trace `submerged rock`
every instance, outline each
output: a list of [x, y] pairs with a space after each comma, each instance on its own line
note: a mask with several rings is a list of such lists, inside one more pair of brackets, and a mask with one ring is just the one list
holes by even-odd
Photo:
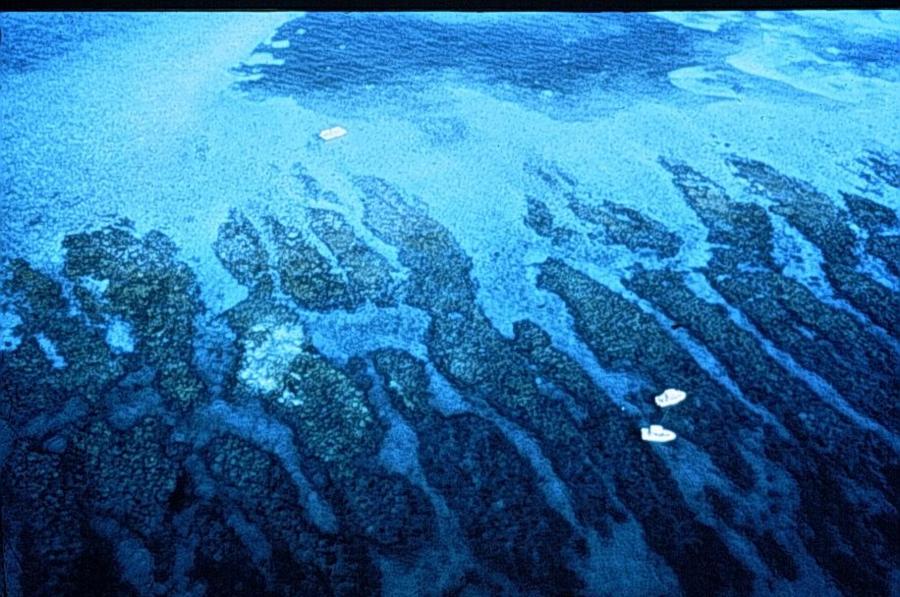
[[465, 414], [444, 417], [428, 406], [427, 376], [424, 364], [405, 352], [385, 349], [374, 354], [375, 367], [386, 381], [386, 390], [393, 404], [404, 413], [419, 436], [425, 439], [419, 448], [419, 458], [429, 484], [441, 494], [459, 519], [464, 534], [474, 552], [488, 566], [506, 575], [525, 592], [569, 594], [581, 588], [568, 566], [567, 560], [576, 557], [578, 541], [568, 524], [539, 497], [541, 493], [528, 463], [498, 430], [478, 416]]
[[[844, 310], [823, 302], [806, 286], [777, 272], [771, 257], [772, 226], [764, 209], [757, 205], [732, 201], [713, 183], [687, 166], [672, 167], [674, 183], [703, 220], [713, 227], [721, 215], [729, 214], [732, 222], [727, 235], [722, 237], [704, 273], [711, 286], [740, 311], [774, 344], [792, 356], [801, 365], [825, 378], [863, 413], [879, 419], [894, 410], [890, 379], [897, 368], [897, 358], [891, 349]], [[759, 266], [755, 268], [739, 267], [750, 260]], [[759, 215], [749, 219], [739, 216], [745, 211]]]
[[849, 225], [849, 214], [836, 206], [829, 197], [818, 191], [809, 184], [784, 175], [766, 164], [757, 161], [734, 157], [729, 162], [736, 168], [738, 177], [746, 180], [756, 189], [775, 203], [772, 211], [782, 216], [820, 249], [824, 258], [822, 266], [826, 276], [837, 292], [868, 316], [872, 321], [883, 327], [894, 336], [900, 335], [900, 301], [897, 297], [896, 289], [889, 288], [857, 270], [859, 259], [856, 254], [857, 237]]
[[220, 226], [217, 237], [213, 247], [217, 257], [240, 284], [251, 288], [261, 285], [271, 286], [271, 278], [267, 275], [269, 255], [258, 232], [251, 222], [242, 214], [233, 209], [229, 214], [229, 220]]
[[[888, 537], [882, 521], [874, 512], [891, 510], [892, 506], [879, 494], [900, 463], [896, 457], [886, 457], [892, 449], [884, 440], [823, 400], [810, 388], [794, 377], [775, 359], [767, 354], [752, 335], [734, 324], [723, 307], [704, 302], [693, 294], [678, 274], [670, 272], [640, 272], [627, 285], [678, 319], [709, 348], [727, 368], [730, 376], [739, 384], [746, 399], [765, 408], [793, 436], [787, 441], [774, 435], [768, 435], [764, 457], [775, 466], [784, 467], [800, 489], [800, 505], [792, 523], [800, 527], [795, 531], [821, 566], [830, 571], [844, 588], [854, 593], [876, 593], [886, 588], [882, 583], [888, 572], [882, 563], [891, 559], [884, 550]], [[725, 521], [747, 535], [773, 570], [789, 579], [795, 579], [798, 573], [796, 563], [775, 538], [775, 533], [784, 532], [783, 523], [741, 522], [725, 516]], [[847, 574], [838, 547], [846, 543], [873, 563], [865, 573]], [[852, 493], [862, 490], [872, 497], [870, 513], [849, 517], [842, 513], [857, 510]], [[820, 474], [823, 470], [840, 479], [844, 490], [836, 491]], [[822, 509], [820, 502], [825, 494], [833, 507]], [[720, 492], [714, 499], [730, 503]], [[772, 506], [782, 503], [771, 499]]]
[[[578, 594], [592, 591], [590, 559], [607, 556], [596, 546], [641, 529], [617, 557], [652, 556], [685, 595], [746, 594], [774, 582], [807, 582], [804, 549], [845, 593], [884, 594], [897, 558], [888, 550], [896, 524], [895, 492], [888, 484], [900, 469], [893, 443], [864, 417], [896, 417], [893, 344], [855, 316], [777, 269], [773, 220], [793, 226], [822, 251], [826, 273], [836, 292], [892, 334], [891, 313], [875, 314], [875, 303], [890, 304], [860, 268], [863, 249], [878, 257], [873, 241], [893, 238], [896, 215], [864, 198], [845, 196], [846, 211], [810, 186], [760, 163], [735, 158], [733, 164], [763, 202], [733, 201], [721, 187], [686, 164], [661, 162], [708, 231], [710, 261], [692, 273], [732, 308], [707, 302], [676, 268], [682, 240], [661, 223], [612, 201], [595, 201], [571, 176], [549, 166], [531, 172], [548, 193], [527, 198], [526, 222], [553, 255], [536, 266], [536, 286], [569, 312], [575, 338], [525, 318], [514, 323], [511, 338], [494, 326], [480, 297], [470, 255], [419, 199], [376, 177], [358, 177], [364, 229], [306, 173], [298, 170], [296, 184], [314, 203], [290, 226], [270, 217], [260, 231], [236, 210], [220, 227], [212, 251], [249, 295], [222, 314], [205, 314], [194, 272], [178, 259], [178, 248], [159, 231], [139, 236], [127, 223], [66, 236], [62, 278], [15, 259], [1, 280], [18, 345], [0, 352], [0, 417], [7, 427], [0, 480], [8, 544], [26, 559], [17, 582], [31, 593], [122, 593], [151, 589], [159, 593], [373, 594], [393, 585], [380, 574], [400, 570], [412, 578], [423, 559], [435, 557], [437, 540], [461, 552], [445, 588], [540, 594]], [[366, 312], [399, 306], [417, 311], [428, 325], [421, 337], [396, 336], [371, 353], [348, 336], [342, 359], [317, 344], [315, 321], [366, 305]], [[594, 279], [569, 254], [592, 255], [612, 245], [656, 254], [618, 279], [625, 291]], [[651, 397], [666, 387], [684, 388], [692, 399], [670, 410], [680, 440], [666, 448], [641, 442], [636, 432], [656, 412]], [[607, 372], [639, 378], [647, 393], [612, 397], [591, 370], [591, 354]], [[367, 243], [368, 232], [392, 248], [390, 259]], [[794, 362], [830, 383], [841, 397], [805, 372], [798, 376]], [[872, 562], [865, 571], [854, 571], [855, 558]], [[662, 324], [654, 310], [678, 322]]]
[[158, 368], [156, 382], [164, 399], [183, 412], [204, 399], [205, 389], [193, 365], [193, 338], [196, 330], [194, 320], [203, 310], [195, 274], [183, 263], [176, 259], [177, 248], [171, 240], [158, 231], [152, 231], [140, 239], [127, 228], [108, 226], [95, 232], [70, 235], [63, 240], [66, 257], [64, 273], [77, 284], [82, 275], [108, 282], [102, 296], [104, 300], [102, 311], [127, 321], [135, 333], [139, 353]]
[[276, 260], [276, 268], [283, 291], [288, 295], [302, 308], [317, 311], [326, 311], [334, 309], [352, 310], [355, 306], [346, 278], [316, 247], [311, 241], [294, 228], [287, 227], [271, 218], [268, 223], [275, 246], [273, 253]]
[[[231, 435], [223, 435], [215, 438], [204, 448], [211, 478], [217, 483], [223, 501], [235, 505], [245, 521], [240, 527], [226, 508], [221, 511], [222, 522], [237, 530], [242, 544], [247, 544], [251, 529], [260, 535], [254, 546], [254, 567], [239, 576], [265, 584], [267, 591], [279, 594], [290, 594], [296, 591], [308, 594], [334, 594], [345, 595], [377, 592], [380, 585], [379, 575], [362, 542], [352, 534], [332, 535], [323, 533], [314, 526], [301, 506], [297, 490], [290, 478], [273, 457], [246, 441]], [[218, 533], [231, 534], [219, 524], [213, 527], [203, 526], [201, 532], [208, 536], [211, 530], [219, 529]], [[203, 580], [218, 581], [202, 575]]]

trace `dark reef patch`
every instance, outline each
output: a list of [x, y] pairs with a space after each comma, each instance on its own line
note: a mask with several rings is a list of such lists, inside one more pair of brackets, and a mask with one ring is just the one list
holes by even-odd
[[[716, 413], [716, 420], [732, 420], [748, 426], [756, 426], [750, 414], [734, 410], [732, 401], [723, 399], [728, 391], [715, 382], [665, 331], [655, 320], [636, 305], [577, 270], [557, 260], [549, 260], [542, 265], [538, 279], [539, 287], [555, 293], [564, 300], [573, 317], [576, 331], [603, 365], [611, 369], [626, 371], [636, 370], [652, 382], [652, 387], [690, 387], [696, 403], [704, 410]], [[754, 486], [755, 476], [750, 465], [734, 444], [726, 439], [727, 429], [703, 426], [704, 419], [698, 418], [699, 408], [688, 412], [681, 424], [689, 429], [703, 430], [697, 441], [709, 453], [712, 460], [735, 484], [747, 491]]]
[[853, 218], [866, 232], [868, 236], [865, 245], [866, 252], [882, 260], [889, 271], [895, 276], [900, 277], [900, 220], [894, 211], [874, 201], [857, 195], [842, 193], [843, 198]]
[[276, 247], [274, 255], [277, 263], [276, 267], [282, 290], [304, 309], [323, 311], [338, 309], [351, 310], [354, 306], [346, 279], [316, 247], [311, 240], [295, 228], [287, 227], [274, 220], [270, 220], [268, 224]]
[[123, 361], [110, 351], [101, 328], [95, 327], [83, 318], [70, 313], [71, 304], [64, 295], [61, 283], [34, 269], [24, 261], [17, 259], [10, 263], [10, 276], [3, 285], [3, 291], [13, 296], [22, 322], [15, 329], [23, 339], [16, 350], [0, 352], [0, 390], [6, 399], [0, 402], [0, 415], [17, 426], [36, 417], [53, 413], [73, 401], [69, 406], [78, 409], [77, 403], [93, 403], [100, 399], [103, 391], [123, 370]]
[[233, 210], [229, 213], [229, 220], [220, 226], [213, 248], [219, 260], [239, 283], [250, 288], [263, 284], [267, 286], [271, 285], [271, 279], [266, 274], [269, 257], [258, 232], [249, 220], [242, 214]]
[[311, 93], [351, 90], [365, 86], [401, 85], [412, 90], [426, 77], [461, 68], [470, 80], [497, 87], [510, 86], [530, 90], [574, 93], [582, 89], [586, 81], [601, 79], [607, 87], [668, 92], [667, 73], [696, 59], [694, 45], [709, 35], [691, 30], [645, 14], [583, 15], [571, 25], [547, 29], [539, 19], [521, 18], [491, 23], [441, 23], [429, 18], [411, 19], [389, 14], [367, 15], [312, 13], [299, 20], [288, 22], [273, 36], [272, 41], [289, 40], [290, 46], [281, 48], [260, 46], [257, 51], [266, 52], [285, 63], [245, 65], [236, 70], [242, 74], [259, 76], [240, 83], [240, 88], [251, 93], [303, 97]]
[[894, 291], [855, 269], [860, 263], [855, 250], [858, 240], [850, 226], [848, 214], [836, 206], [831, 199], [807, 183], [785, 176], [766, 164], [741, 158], [731, 158], [730, 163], [736, 168], [738, 177], [747, 181], [755, 192], [761, 193], [774, 202], [773, 212], [782, 216], [820, 249], [824, 258], [822, 268], [835, 290], [874, 321], [895, 336], [900, 335], [900, 301]]
[[379, 307], [393, 306], [396, 302], [394, 296], [396, 284], [392, 276], [393, 272], [387, 259], [373, 250], [356, 234], [343, 216], [336, 212], [318, 209], [312, 209], [308, 211], [310, 218], [310, 227], [334, 255], [340, 265], [346, 273], [353, 304], [358, 305], [367, 299]]
[[600, 205], [593, 205], [573, 194], [568, 197], [569, 207], [576, 216], [585, 221], [599, 226], [603, 232], [602, 239], [608, 244], [623, 245], [634, 251], [648, 249], [655, 252], [664, 258], [674, 257], [678, 252], [681, 242], [677, 235], [671, 232], [662, 224], [643, 215], [636, 210], [604, 200]]
[[[586, 523], [606, 534], [612, 517], [619, 517], [598, 467], [589, 457], [590, 446], [585, 444], [571, 416], [557, 408], [552, 397], [540, 392], [530, 366], [513, 347], [491, 324], [474, 301], [475, 285], [469, 276], [470, 260], [446, 231], [425, 215], [424, 210], [383, 184], [367, 183], [366, 221], [373, 227], [373, 231], [398, 244], [401, 263], [411, 271], [409, 285], [414, 289], [408, 296], [433, 317], [425, 339], [430, 359], [438, 370], [466, 396], [485, 401], [502, 415], [535, 434], [546, 444], [555, 471], [565, 481], [583, 489], [574, 494], [576, 510]], [[444, 280], [443, 300], [417, 301], [427, 284], [432, 284], [434, 280]], [[446, 272], [447, 264], [462, 264], [463, 270], [450, 275]], [[369, 216], [392, 213], [399, 214], [389, 218]]]
[[94, 232], [68, 235], [62, 243], [66, 253], [64, 274], [76, 284], [84, 284], [84, 277], [103, 283], [105, 288], [98, 299], [98, 309], [106, 316], [121, 317], [130, 323], [135, 334], [138, 353], [157, 370], [154, 384], [164, 398], [184, 413], [202, 401], [206, 391], [194, 367], [192, 339], [196, 333], [195, 319], [203, 310], [195, 275], [184, 263], [176, 260], [177, 248], [171, 240], [158, 231], [151, 231], [139, 240], [127, 226], [109, 226]]
[[900, 189], [900, 154], [890, 154], [880, 151], [868, 151], [866, 155], [857, 160], [859, 164], [863, 167], [862, 177], [870, 183], [877, 185], [880, 183], [885, 184], [896, 189]]
[[488, 422], [475, 415], [465, 414], [445, 417], [430, 408], [425, 364], [406, 352], [386, 350], [374, 354], [375, 367], [386, 383], [386, 390], [394, 406], [407, 417], [419, 435], [427, 440], [420, 445], [419, 456], [429, 484], [441, 493], [459, 517], [464, 534], [478, 557], [507, 576], [523, 590], [540, 594], [573, 594], [579, 590], [579, 584], [566, 563], [565, 553], [575, 549], [577, 540], [568, 524], [544, 503], [531, 467], [501, 433]]
[[[552, 164], [526, 164], [524, 170], [533, 179], [541, 184], [547, 191], [547, 199], [526, 195], [528, 214], [525, 221], [538, 234], [551, 239], [557, 244], [567, 241], [573, 243], [619, 246], [628, 248], [633, 252], [649, 251], [664, 259], [677, 256], [682, 243], [681, 239], [664, 225], [632, 208], [596, 196], [593, 190], [583, 188], [575, 177]], [[583, 225], [587, 233], [576, 240], [574, 231], [565, 227], [554, 225], [552, 214], [547, 204], [551, 200], [571, 212], [573, 219]]]
[[573, 231], [555, 224], [553, 215], [546, 203], [540, 199], [532, 195], [526, 195], [526, 201], [527, 211], [524, 221], [525, 225], [532, 230], [539, 236], [549, 239], [555, 244], [560, 244], [570, 239], [573, 235]]
[[[856, 510], [853, 497], [822, 481], [822, 468], [875, 492], [886, 485], [898, 462], [896, 458], [884, 459], [891, 447], [873, 433], [860, 430], [843, 413], [827, 405], [807, 386], [795, 378], [761, 348], [752, 335], [734, 324], [723, 307], [703, 302], [694, 295], [677, 274], [670, 272], [641, 272], [626, 284], [636, 292], [659, 305], [669, 316], [676, 317], [714, 353], [743, 391], [745, 398], [764, 407], [790, 432], [791, 438], [786, 440], [770, 430], [766, 439], [766, 457], [789, 472], [800, 490], [800, 507], [805, 515], [799, 521], [812, 532], [799, 531], [799, 536], [807, 538], [807, 547], [822, 567], [832, 572], [841, 585], [854, 594], [876, 594], [887, 589], [883, 582], [888, 570], [873, 562], [891, 562], [891, 556], [882, 550], [886, 539], [872, 524], [875, 511], [896, 508], [888, 502], [870, 504], [873, 512], [848, 518], [844, 513]], [[749, 536], [766, 562], [780, 574], [796, 577], [796, 565], [771, 534], [783, 530], [755, 520], [736, 523], [733, 505], [721, 494], [713, 493], [713, 507], [723, 519]], [[873, 563], [865, 573], [847, 574], [835, 548], [842, 544], [855, 545], [854, 551]], [[822, 510], [819, 504], [825, 494], [834, 505], [833, 509]]]
[[[675, 185], [704, 222], [713, 227], [720, 217], [730, 225], [716, 240], [721, 246], [713, 249], [713, 257], [703, 272], [711, 285], [732, 305], [740, 310], [774, 344], [789, 354], [802, 366], [823, 376], [862, 412], [877, 419], [889, 414], [892, 419], [896, 417], [895, 378], [898, 366], [897, 355], [876, 336], [846, 311], [824, 303], [806, 286], [779, 273], [771, 256], [773, 229], [764, 208], [755, 204], [733, 201], [717, 185], [689, 167], [668, 165]], [[757, 189], [763, 190], [760, 180]]]
[[[377, 595], [397, 580], [381, 576], [395, 569], [410, 573], [441, 550], [461, 549], [455, 569], [423, 590], [437, 594], [589, 594], [599, 582], [583, 572], [593, 558], [660, 557], [679, 584], [659, 590], [687, 595], [748, 594], [777, 587], [806, 587], [810, 555], [836, 590], [853, 595], [888, 594], [897, 568], [898, 456], [892, 423], [897, 420], [896, 290], [865, 268], [867, 252], [896, 274], [897, 213], [864, 196], [844, 194], [842, 206], [813, 187], [760, 162], [733, 156], [729, 160], [753, 201], [731, 199], [723, 187], [686, 164], [659, 161], [708, 232], [709, 262], [691, 271], [677, 268], [684, 241], [666, 224], [595, 193], [556, 166], [524, 166], [538, 186], [527, 191], [525, 222], [552, 255], [536, 267], [536, 289], [569, 313], [572, 337], [541, 318], [515, 320], [510, 338], [493, 323], [473, 271], [473, 258], [445, 226], [430, 216], [426, 202], [377, 177], [354, 178], [362, 219], [298, 166], [293, 173], [299, 194], [316, 201], [288, 225], [271, 216], [258, 223], [236, 210], [220, 225], [212, 252], [248, 296], [219, 315], [207, 313], [194, 274], [170, 239], [156, 230], [139, 236], [130, 221], [65, 236], [61, 272], [42, 271], [21, 258], [4, 262], [2, 307], [10, 341], [0, 353], [0, 515], [8, 585], [27, 594]], [[308, 330], [310, 320], [362, 316], [379, 309], [416, 311], [428, 321], [422, 336], [336, 356]], [[785, 274], [775, 255], [778, 227], [788, 225], [817, 247], [839, 305]], [[642, 258], [612, 282], [594, 280], [592, 256], [628, 250]], [[659, 446], [640, 441], [639, 428], [658, 416], [679, 432], [677, 443]], [[650, 396], [667, 387], [685, 388], [691, 398], [684, 405], [660, 415]], [[624, 389], [607, 380], [620, 375], [636, 382]], [[391, 259], [371, 245], [390, 245]]]
[[[235, 507], [245, 521], [263, 533], [256, 540], [256, 566], [264, 575], [267, 591], [275, 595], [302, 594], [335, 594], [344, 595], [377, 592], [379, 587], [379, 575], [362, 542], [351, 533], [326, 535], [311, 525], [300, 504], [298, 492], [288, 476], [272, 457], [245, 440], [227, 435], [213, 439], [205, 448], [205, 459], [209, 464], [209, 474], [218, 485], [224, 500]], [[234, 527], [239, 521], [225, 510], [225, 523]], [[244, 544], [254, 536], [239, 527], [245, 537], [239, 537]], [[249, 571], [248, 580], [256, 582], [257, 575]], [[225, 530], [217, 525], [210, 530], [221, 532]]]

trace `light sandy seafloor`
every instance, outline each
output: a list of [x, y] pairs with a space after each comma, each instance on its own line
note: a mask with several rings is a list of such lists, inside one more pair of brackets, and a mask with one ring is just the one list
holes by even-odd
[[[65, 535], [71, 559], [111, 557], [121, 589], [141, 594], [213, 594], [208, 562], [253, 562], [233, 574], [244, 590], [412, 593], [570, 591], [591, 595], [736, 593], [829, 594], [899, 590], [898, 554], [887, 533], [900, 523], [889, 475], [898, 471], [900, 339], [897, 334], [900, 177], [900, 12], [861, 12], [632, 15], [382, 15], [398, 38], [357, 16], [260, 13], [98, 15], [67, 23], [51, 15], [0, 14], [0, 256], [4, 264], [0, 310], [0, 459], [12, 514], [4, 514], [4, 585], [11, 594], [28, 594], [30, 566], [11, 554], [39, 554], [55, 531], [28, 527], [28, 500], [42, 516], [81, 506], [42, 500], [42, 483], [19, 469], [64, 471], [46, 490], [81, 495], [67, 468], [130, 471], [159, 490], [159, 498], [136, 506], [127, 490], [85, 497], [84, 524], [105, 548]], [[113, 256], [122, 267], [76, 264], [110, 279], [65, 271], [64, 238], [110, 226], [138, 240], [157, 230], [178, 247], [174, 256], [140, 244]], [[681, 382], [691, 398], [665, 419], [680, 437], [665, 447], [640, 443], [639, 427], [660, 418], [650, 399], [667, 385]], [[92, 373], [61, 329], [102, 329], [114, 373]], [[326, 303], [332, 291], [302, 278], [313, 257], [278, 262], [305, 242], [327, 267], [308, 274], [366, 296], [350, 307]], [[686, 53], [631, 69], [655, 30], [686, 39]], [[269, 258], [217, 256], [217, 246], [249, 246], [226, 225], [237, 213], [259, 236]], [[360, 244], [341, 255], [315, 227], [326, 221], [310, 207], [342, 215]], [[565, 363], [550, 367], [522, 347], [517, 321], [540, 327]], [[516, 33], [546, 49], [497, 57], [490, 43]], [[271, 471], [243, 477], [212, 458], [211, 446]], [[391, 349], [411, 355], [427, 379], [405, 389]], [[42, 354], [63, 390], [32, 388], [33, 354]], [[179, 261], [196, 277], [197, 300], [163, 282]], [[61, 283], [64, 309], [21, 272], [25, 264]], [[159, 315], [140, 295], [135, 275], [159, 281]], [[204, 388], [192, 399], [167, 377], [180, 366]], [[139, 445], [102, 461], [90, 444], [102, 426], [108, 446]], [[611, 66], [594, 70], [577, 55], [608, 48]], [[425, 411], [400, 397], [415, 386], [430, 397]], [[105, 381], [80, 395], [74, 371]], [[620, 515], [594, 513], [590, 496], [603, 496]], [[323, 143], [317, 132], [339, 124], [350, 133]], [[708, 573], [684, 561], [714, 558], [728, 552]], [[45, 591], [81, 589], [48, 575]], [[206, 557], [207, 538], [236, 546]], [[380, 257], [372, 270], [350, 260], [363, 253]], [[276, 496], [257, 508], [254, 482]], [[246, 266], [275, 285], [239, 279]], [[178, 444], [187, 451], [152, 455], [153, 446]], [[278, 518], [288, 502], [303, 525]], [[861, 580], [839, 570], [873, 565]], [[191, 506], [171, 507], [175, 485]], [[706, 182], [679, 181], [682, 166]], [[24, 55], [43, 43], [50, 57]], [[855, 477], [846, 453], [860, 454]], [[753, 241], [771, 237], [759, 257]], [[293, 230], [279, 237], [273, 220]]]

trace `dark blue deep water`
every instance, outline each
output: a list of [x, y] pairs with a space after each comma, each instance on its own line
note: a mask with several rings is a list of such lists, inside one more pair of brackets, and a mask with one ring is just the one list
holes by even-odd
[[[457, 595], [719, 595], [900, 596], [900, 437], [900, 12], [690, 14], [1, 14], [0, 22], [0, 595]], [[319, 133], [335, 126], [346, 134], [327, 141]]]

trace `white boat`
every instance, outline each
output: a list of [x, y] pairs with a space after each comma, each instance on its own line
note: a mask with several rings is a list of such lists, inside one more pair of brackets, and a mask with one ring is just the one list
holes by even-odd
[[328, 141], [342, 137], [346, 135], [348, 131], [342, 127], [337, 126], [323, 130], [319, 133], [319, 137], [323, 140]]
[[654, 442], [669, 442], [674, 440], [677, 436], [673, 431], [666, 429], [660, 425], [650, 425], [650, 428], [645, 427], [641, 428], [641, 436], [643, 441]]
[[663, 408], [677, 404], [686, 399], [686, 392], [679, 390], [670, 388], [665, 390], [662, 394], [655, 396], [655, 402], [659, 407]]

